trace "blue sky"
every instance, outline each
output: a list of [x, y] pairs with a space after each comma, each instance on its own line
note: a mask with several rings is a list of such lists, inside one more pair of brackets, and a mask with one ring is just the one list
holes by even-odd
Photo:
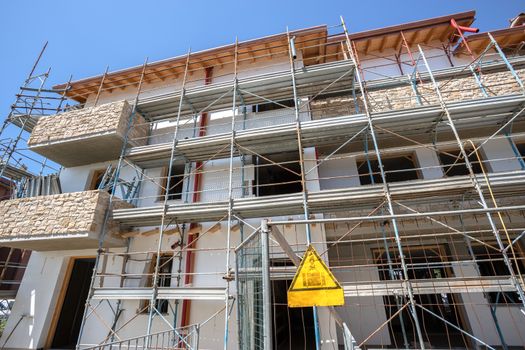
[[107, 65], [113, 70], [141, 64], [147, 55], [151, 61], [184, 54], [190, 46], [195, 51], [234, 42], [236, 35], [242, 40], [283, 32], [287, 26], [294, 29], [323, 24], [338, 25], [339, 15], [343, 15], [351, 31], [360, 31], [474, 9], [477, 13], [476, 25], [484, 31], [508, 26], [508, 19], [525, 10], [525, 2], [512, 0], [415, 1], [411, 0], [355, 1], [350, 0], [342, 1], [283, 1], [162, 1], [111, 0], [67, 1], [29, 1], [18, 0], [14, 1], [0, 1], [0, 64], [2, 75], [0, 86], [0, 121], [6, 116], [21, 83], [25, 78], [45, 40], [50, 42], [41, 68], [52, 67], [50, 83], [60, 83], [66, 81], [71, 73], [77, 79], [102, 73]]

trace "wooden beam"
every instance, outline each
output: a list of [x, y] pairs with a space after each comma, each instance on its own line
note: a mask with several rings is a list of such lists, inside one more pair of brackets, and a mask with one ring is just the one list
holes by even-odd
[[369, 40], [366, 40], [366, 44], [364, 49], [363, 51], [365, 55], [369, 53], [368, 52], [370, 45], [371, 39], [367, 39]]
[[232, 226], [231, 231], [234, 232], [240, 232], [240, 225], [241, 224], [237, 223], [236, 224]]
[[319, 40], [318, 45], [319, 53], [318, 51], [318, 56], [319, 56], [317, 61], [321, 63], [325, 63], [326, 61], [326, 44], [327, 46], [326, 38]]
[[268, 43], [264, 43], [264, 47], [266, 50], [267, 52], [268, 50], [269, 57], [272, 58], [273, 56], [273, 54], [272, 54], [270, 45]]
[[117, 234], [121, 237], [124, 238], [134, 237], [140, 235], [140, 231], [138, 230], [131, 230], [133, 231], [129, 231]]
[[379, 52], [382, 53], [383, 53], [384, 49], [384, 45], [387, 37], [387, 35], [386, 35], [382, 37], [379, 45]]
[[417, 44], [418, 42], [418, 38], [420, 35], [421, 31], [415, 31], [414, 34], [411, 39], [410, 42], [414, 43], [412, 44]]
[[156, 77], [162, 81], [164, 81], [166, 78], [166, 76], [161, 74], [156, 70], [150, 70], [152, 71], [147, 74], [152, 74]]
[[189, 235], [193, 235], [202, 232], [202, 226], [201, 224], [197, 224], [195, 225], [186, 233]]
[[213, 233], [219, 231], [221, 228], [221, 223], [217, 222], [219, 223], [214, 224], [208, 231], [209, 233]]
[[432, 36], [433, 32], [433, 30], [431, 29], [423, 31], [428, 33], [426, 34], [428, 35], [425, 35], [422, 41], [423, 43], [427, 44], [430, 40]]

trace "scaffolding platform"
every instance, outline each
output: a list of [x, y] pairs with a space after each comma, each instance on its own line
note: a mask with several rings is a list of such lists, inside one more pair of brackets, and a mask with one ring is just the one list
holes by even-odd
[[343, 285], [345, 297], [383, 296], [396, 295], [405, 295], [407, 292], [407, 284], [410, 283], [414, 294], [460, 293], [478, 293], [501, 292], [514, 292], [516, 287], [512, 284], [511, 277], [497, 276], [499, 277], [467, 277], [465, 278], [455, 277], [435, 279], [426, 279], [412, 280], [409, 282], [398, 280], [345, 283]]
[[[384, 197], [384, 188], [382, 184], [350, 188], [309, 192], [307, 202], [311, 213], [323, 213], [350, 210], [363, 206], [380, 204]], [[416, 180], [389, 184], [392, 200], [401, 200], [443, 196], [449, 198], [455, 195], [460, 196], [473, 191], [471, 176], [455, 176], [447, 178], [432, 180]], [[254, 218], [279, 216], [283, 213], [294, 215], [302, 213], [303, 197], [301, 192], [293, 194], [233, 199], [232, 210], [243, 218]], [[210, 203], [205, 202], [185, 204], [167, 204], [166, 218], [182, 222], [208, 222], [221, 220], [228, 212], [229, 201], [218, 201]], [[125, 209], [114, 209], [112, 218], [124, 225], [135, 226], [150, 226], [158, 224], [162, 217], [164, 210], [163, 205]], [[494, 193], [502, 196], [523, 193], [525, 189], [525, 171], [515, 171], [489, 174], [489, 180]], [[482, 188], [487, 188], [482, 174], [476, 176]]]
[[17, 181], [23, 178], [29, 178], [34, 176], [35, 175], [21, 167], [10, 164], [7, 164], [3, 163], [0, 159], [0, 168], [1, 168], [5, 167], [4, 172], [1, 176], [8, 178], [8, 179], [17, 180]]
[[[450, 103], [449, 108], [458, 130], [467, 129], [472, 130], [474, 124], [476, 128], [495, 127], [504, 119], [511, 116], [525, 101], [525, 95], [507, 95]], [[368, 122], [366, 116], [362, 114], [357, 114], [317, 120], [305, 121], [301, 123], [302, 147], [321, 147], [339, 144], [366, 127]], [[236, 131], [235, 143], [253, 152], [265, 154], [295, 150], [297, 149], [297, 132], [295, 123], [287, 123], [273, 126]], [[442, 116], [442, 108], [438, 105], [427, 106], [377, 113], [373, 114], [374, 125], [408, 136], [426, 131]], [[231, 133], [220, 134], [179, 140], [176, 146], [176, 156], [181, 156], [191, 161], [202, 161], [212, 158], [229, 158], [229, 150], [228, 146], [231, 140]], [[172, 142], [128, 148], [126, 158], [142, 167], [156, 167], [166, 163], [171, 155]], [[448, 125], [438, 126], [437, 131], [448, 128]]]
[[35, 115], [21, 114], [11, 114], [9, 118], [9, 119], [11, 123], [27, 132], [32, 132], [33, 129], [38, 121], [38, 117], [34, 116]]
[[[245, 104], [261, 103], [262, 99], [252, 94], [258, 95], [270, 100], [280, 100], [293, 98], [292, 74], [289, 68], [284, 70], [245, 78], [238, 78], [237, 87], [243, 99]], [[297, 68], [295, 73], [297, 89], [306, 94], [316, 90], [319, 85], [326, 84], [332, 84], [327, 92], [339, 89], [343, 86], [348, 87], [353, 78], [354, 65], [348, 60], [313, 65], [302, 68]], [[209, 107], [211, 101], [217, 100], [213, 105], [214, 110], [231, 108], [231, 97], [233, 93], [233, 85], [231, 80], [226, 82], [194, 87], [187, 87], [184, 94], [183, 105], [181, 111], [182, 115], [199, 113]], [[177, 92], [150, 97], [141, 98], [137, 106], [142, 115], [151, 120], [159, 120], [172, 117], [178, 113], [181, 93]], [[243, 94], [243, 90], [249, 91], [251, 94]], [[340, 79], [334, 84], [335, 79]]]
[[[182, 300], [214, 300], [225, 301], [227, 296], [225, 287], [177, 287], [158, 287], [157, 299]], [[119, 288], [95, 288], [94, 290], [93, 299], [106, 300], [151, 300], [155, 289], [151, 288]]]

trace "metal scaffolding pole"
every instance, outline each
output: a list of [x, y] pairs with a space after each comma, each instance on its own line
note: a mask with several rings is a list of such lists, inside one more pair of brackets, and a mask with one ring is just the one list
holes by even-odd
[[269, 236], [270, 231], [267, 220], [263, 220], [261, 224], [261, 232], [260, 230], [261, 238], [262, 270], [263, 317], [263, 338], [264, 350], [273, 350], [272, 337], [272, 309], [271, 290], [270, 267], [270, 259]]
[[[40, 84], [38, 88], [31, 104], [29, 108], [29, 111], [21, 124], [20, 129], [13, 143], [8, 146], [0, 158], [1, 165], [0, 172], [0, 178], [3, 176], [6, 169], [21, 139], [27, 123], [30, 119], [33, 111], [43, 89], [46, 81], [52, 68], [49, 68], [46, 73], [42, 74], [43, 79], [40, 79]], [[35, 77], [29, 76], [30, 77], [26, 80], [26, 84], [30, 83]], [[10, 120], [15, 109], [14, 106], [11, 112], [6, 121]], [[37, 62], [40, 58], [48, 43], [46, 43], [39, 56]]]
[[[488, 208], [484, 195], [479, 182], [473, 170], [471, 162], [455, 126], [453, 119], [446, 103], [445, 102], [440, 89], [434, 77], [431, 69], [422, 49], [418, 44], [419, 51], [424, 63], [425, 67], [428, 72], [441, 107], [447, 119], [448, 124], [452, 131], [466, 166], [469, 172], [472, 184], [479, 198], [481, 205], [484, 209]], [[525, 295], [521, 284], [517, 277], [511, 262], [508, 256], [501, 238], [499, 231], [494, 222], [491, 214], [487, 211], [486, 216], [501, 253], [504, 261], [511, 275], [512, 281], [523, 305], [525, 308]], [[521, 274], [519, 278], [523, 279]]]
[[[370, 110], [369, 109], [369, 104], [361, 75], [359, 71], [356, 56], [356, 52], [354, 52], [350, 38], [343, 18], [341, 15], [341, 21], [345, 35], [350, 57], [356, 67], [356, 71], [355, 75], [362, 95], [363, 105], [367, 119], [370, 133], [373, 142], [374, 148], [377, 158], [385, 196], [388, 209], [390, 215], [395, 215], [393, 208], [392, 201], [389, 188], [387, 183], [380, 152], [375, 133]], [[405, 281], [407, 285], [407, 292], [410, 303], [410, 311], [413, 318], [417, 334], [421, 349], [425, 349], [424, 340], [419, 321], [416, 309], [413, 291], [409, 277], [400, 236], [396, 219], [392, 218], [390, 221], [394, 231], [397, 248], [399, 252], [401, 265]]]
[[158, 284], [160, 268], [162, 246], [162, 242], [166, 225], [166, 214], [170, 197], [170, 193], [174, 158], [175, 158], [175, 152], [178, 141], [178, 137], [180, 120], [184, 98], [186, 82], [187, 80], [191, 49], [189, 49], [187, 53], [183, 78], [180, 93], [181, 97], [179, 103], [174, 134], [172, 142], [171, 153], [168, 167], [166, 183], [163, 204], [163, 208], [164, 208], [161, 219], [157, 248], [155, 266], [152, 284], [153, 291], [149, 307], [149, 312], [147, 328], [147, 335], [151, 334], [152, 325], [154, 314], [156, 313], [162, 316], [156, 308], [156, 304], [158, 293]]
[[[305, 219], [309, 220], [308, 197], [307, 184], [306, 184], [304, 160], [304, 152], [302, 144], [300, 112], [299, 107], [301, 104], [299, 100], [297, 89], [295, 73], [295, 65], [294, 61], [296, 57], [294, 38], [291, 38], [287, 27], [288, 50], [293, 91], [294, 101], [295, 125], [297, 140], [299, 157], [302, 191], [302, 203]], [[316, 349], [319, 350], [321, 346], [321, 339], [318, 316], [318, 310], [315, 305], [313, 308], [313, 317]], [[306, 240], [308, 245], [310, 245], [312, 240], [311, 235], [311, 227], [307, 222], [306, 227]]]
[[237, 77], [238, 61], [238, 41], [237, 37], [235, 42], [234, 65], [233, 90], [232, 106], [231, 129], [230, 143], [229, 166], [228, 200], [228, 217], [226, 251], [226, 298], [224, 342], [224, 349], [226, 350], [228, 347], [229, 319], [230, 315], [229, 309], [230, 305], [230, 299], [231, 259], [230, 254], [233, 212], [233, 161], [235, 149], [235, 118], [237, 106], [238, 81]]
[[[97, 273], [103, 250], [103, 245], [107, 232], [108, 228], [107, 228], [117, 187], [117, 181], [114, 181], [107, 208], [104, 216], [104, 220], [102, 226], [102, 230], [99, 237], [97, 253], [93, 270], [88, 296], [85, 304], [83, 316], [79, 332], [76, 348], [80, 350], [81, 341], [84, 329], [89, 313], [89, 308], [92, 297], [93, 299], [95, 282], [97, 277]], [[118, 179], [119, 177], [120, 170], [123, 164], [126, 151], [129, 134], [134, 120], [137, 113], [137, 107], [138, 101], [141, 91], [148, 60], [146, 57], [142, 68], [140, 81], [139, 81], [136, 94], [130, 115], [128, 119], [122, 147], [117, 167], [115, 171], [115, 178]]]

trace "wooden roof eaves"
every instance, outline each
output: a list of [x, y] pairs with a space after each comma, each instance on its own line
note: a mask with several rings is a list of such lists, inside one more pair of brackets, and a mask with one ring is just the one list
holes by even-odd
[[[286, 35], [286, 33], [281, 33], [277, 34], [259, 38], [238, 42], [238, 48], [243, 48], [251, 45], [276, 41], [277, 40], [282, 40]], [[197, 52], [191, 54], [192, 60], [227, 51], [231, 51], [235, 49], [235, 44], [229, 44], [227, 45], [221, 46]], [[291, 31], [289, 34], [299, 36], [304, 36], [316, 33], [322, 35], [326, 35], [327, 29], [326, 25], [322, 25], [313, 27]], [[148, 64], [148, 68], [170, 64], [181, 61], [182, 62], [187, 58], [186, 54], [171, 58], [154, 62]], [[141, 64], [140, 65], [108, 73], [108, 76], [116, 76], [143, 69]], [[77, 85], [84, 84], [101, 79], [103, 75], [99, 75], [75, 81], [71, 83], [72, 86]], [[60, 84], [53, 87], [57, 89], [63, 88], [66, 84]]]
[[[483, 47], [483, 49], [488, 45], [490, 41], [488, 34], [489, 32], [499, 44], [503, 46], [500, 41], [505, 38], [509, 39], [514, 35], [523, 33], [525, 37], [525, 25], [507, 28], [497, 30], [478, 33], [466, 36], [466, 39], [469, 45], [475, 45]], [[465, 46], [459, 43], [453, 51], [453, 55], [459, 55], [465, 53]]]

